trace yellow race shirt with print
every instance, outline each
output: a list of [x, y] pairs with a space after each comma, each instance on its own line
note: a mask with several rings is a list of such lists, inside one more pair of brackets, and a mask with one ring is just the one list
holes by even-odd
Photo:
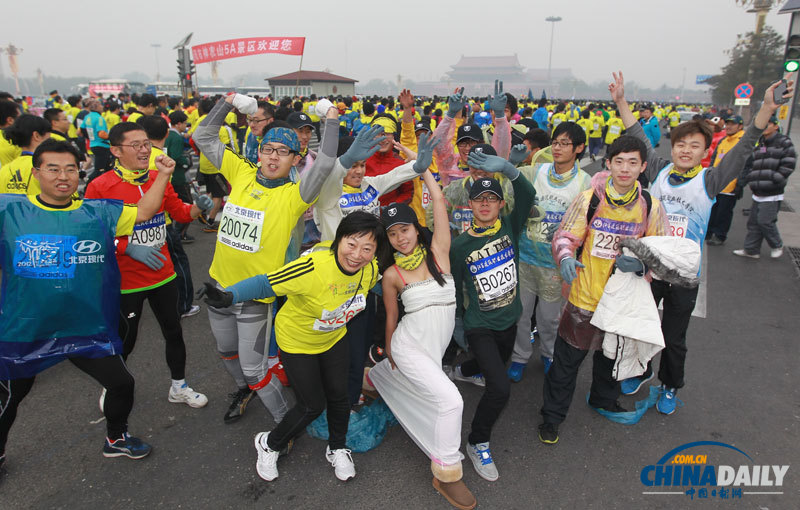
[[[118, 219], [116, 227], [116, 237], [132, 235], [138, 211], [136, 205], [123, 205], [122, 211]], [[29, 201], [35, 206], [44, 210], [57, 212], [60, 211], [71, 211], [80, 208], [84, 200], [74, 199], [68, 207], [62, 208], [55, 208], [49, 207], [43, 204], [32, 195], [28, 195]]]
[[[227, 148], [224, 152], [220, 172], [232, 186], [229, 198], [222, 212], [216, 241], [214, 257], [209, 272], [211, 277], [225, 287], [255, 275], [267, 273], [281, 267], [284, 263], [292, 232], [302, 214], [311, 204], [302, 201], [298, 183], [289, 183], [273, 188], [266, 188], [256, 181], [257, 166]], [[271, 302], [275, 298], [268, 298], [260, 301]]]
[[318, 354], [328, 350], [345, 335], [347, 323], [366, 307], [367, 294], [380, 278], [376, 259], [352, 276], [341, 271], [330, 249], [324, 249], [300, 258], [267, 275], [275, 295], [287, 295], [287, 301], [281, 308], [275, 320], [277, 344], [282, 351], [295, 354]]
[[0, 193], [25, 194], [35, 196], [39, 194], [41, 190], [38, 180], [32, 176], [32, 155], [22, 155], [6, 165], [3, 165], [0, 169]]
[[114, 113], [108, 112], [106, 116], [106, 120], [107, 126], [109, 130], [121, 122], [121, 119], [119, 115]]
[[128, 117], [127, 122], [134, 122], [134, 124], [137, 120], [143, 116], [143, 114], [137, 111], [133, 113]]
[[2, 167], [21, 156], [22, 150], [21, 148], [13, 144], [0, 133], [0, 167]]

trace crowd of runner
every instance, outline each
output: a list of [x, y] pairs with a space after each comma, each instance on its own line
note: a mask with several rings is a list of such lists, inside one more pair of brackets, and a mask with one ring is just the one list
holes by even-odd
[[[726, 242], [735, 203], [748, 185], [753, 195], [744, 247], [734, 254], [758, 259], [764, 239], [776, 259], [784, 249], [775, 221], [796, 156], [790, 139], [779, 132], [773, 84], [748, 128], [733, 111], [709, 106], [628, 104], [622, 72], [614, 74], [606, 101], [553, 101], [513, 97], [498, 81], [488, 97], [471, 97], [460, 87], [447, 97], [417, 97], [405, 89], [396, 97], [260, 98], [238, 94], [190, 99], [123, 94], [106, 98], [50, 95], [40, 116], [32, 113], [31, 101], [0, 92], [0, 256], [3, 278], [0, 305], [0, 468], [17, 409], [41, 371], [66, 359], [102, 385], [99, 404], [108, 425], [102, 455], [138, 459], [149, 455], [152, 446], [128, 433], [127, 422], [134, 403], [134, 378], [124, 363], [133, 352], [146, 299], [163, 334], [170, 377], [167, 400], [199, 409], [209, 398], [188, 385], [181, 319], [200, 313], [199, 297], [207, 304], [208, 324], [224, 367], [233, 381], [224, 423], [236, 422], [256, 396], [276, 421], [272, 429], [255, 435], [256, 473], [267, 482], [278, 478], [278, 457], [290, 453], [294, 440], [325, 411], [329, 436], [325, 456], [342, 482], [357, 474], [346, 436], [351, 417], [379, 395], [430, 461], [434, 487], [456, 508], [474, 508], [477, 501], [463, 482], [461, 460], [466, 456], [482, 479], [492, 482], [500, 476], [491, 447], [492, 431], [516, 383], [533, 367], [545, 373], [538, 437], [543, 444], [555, 445], [573, 399], [580, 364], [594, 350], [589, 406], [613, 421], [626, 422], [637, 413], [621, 406], [620, 395], [635, 395], [654, 377], [655, 409], [667, 416], [677, 411], [687, 353], [687, 330], [697, 300], [703, 248]], [[194, 241], [188, 226], [196, 219], [216, 240], [208, 280], [195, 290], [184, 245]], [[484, 387], [461, 450], [463, 401], [455, 381]], [[661, 142], [671, 145], [669, 160], [655, 154]], [[601, 168], [591, 176], [581, 166], [597, 159]], [[657, 374], [651, 360], [661, 351]], [[189, 172], [197, 158], [196, 180]]]

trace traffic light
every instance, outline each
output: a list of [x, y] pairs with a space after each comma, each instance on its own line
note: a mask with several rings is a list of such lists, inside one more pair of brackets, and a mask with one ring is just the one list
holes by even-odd
[[185, 63], [182, 57], [182, 55], [179, 55], [179, 57], [177, 61], [178, 67], [178, 73], [179, 79], [184, 79], [184, 78], [186, 74]]
[[791, 36], [790, 36], [787, 42], [784, 61], [784, 70], [787, 72], [797, 72], [800, 68], [800, 35], [796, 34]]

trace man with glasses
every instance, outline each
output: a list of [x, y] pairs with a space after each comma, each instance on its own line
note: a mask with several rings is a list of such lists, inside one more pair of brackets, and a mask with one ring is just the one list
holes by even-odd
[[[299, 162], [300, 143], [294, 130], [278, 126], [267, 131], [259, 147], [260, 167], [238, 154], [220, 142], [218, 134], [226, 115], [235, 108], [257, 120], [260, 108], [255, 99], [236, 93], [219, 102], [199, 125], [193, 137], [196, 144], [209, 160], [231, 184], [230, 196], [222, 213], [214, 254], [209, 273], [219, 288], [224, 288], [247, 278], [273, 271], [284, 264], [292, 232], [303, 212], [316, 201], [324, 183], [334, 166], [338, 142], [338, 112], [335, 107], [328, 110], [323, 138], [317, 159], [298, 184], [289, 179], [290, 170]], [[291, 406], [290, 395], [283, 387], [286, 378], [279, 361], [268, 356], [269, 337], [275, 313], [274, 297], [238, 303], [224, 308], [208, 307], [210, 324], [224, 365], [239, 388], [231, 395], [232, 401], [223, 418], [226, 424], [240, 419], [255, 392], [278, 423]]]
[[259, 160], [258, 150], [262, 139], [265, 133], [270, 127], [274, 120], [275, 109], [273, 105], [264, 101], [258, 101], [257, 106], [257, 111], [253, 114], [247, 116], [248, 128], [245, 138], [244, 151], [244, 155], [251, 163], [258, 164]]
[[[160, 207], [174, 164], [166, 157], [157, 162], [160, 171], [148, 191], [138, 201], [138, 207], [125, 206], [116, 200], [82, 200], [73, 198], [79, 183], [79, 153], [68, 143], [48, 140], [37, 147], [32, 157], [33, 175], [39, 182], [41, 191], [37, 196], [0, 195], [0, 243], [3, 279], [1, 294], [15, 297], [0, 304], [0, 467], [5, 459], [5, 446], [20, 403], [30, 391], [38, 373], [65, 359], [99, 382], [109, 392], [103, 409], [106, 420], [107, 435], [103, 449], [103, 456], [139, 459], [149, 454], [152, 447], [127, 433], [127, 420], [134, 400], [134, 381], [120, 354], [123, 349], [117, 331], [120, 273], [114, 257], [114, 237], [132, 235], [135, 223], [148, 221]], [[59, 426], [53, 423], [50, 435], [58, 435]]]
[[526, 234], [520, 237], [520, 293], [522, 312], [517, 327], [517, 334], [508, 374], [512, 381], [519, 382], [533, 352], [531, 340], [530, 319], [535, 309], [539, 343], [540, 356], [545, 374], [549, 371], [553, 358], [559, 320], [563, 304], [562, 293], [563, 282], [552, 254], [551, 244], [555, 233], [568, 207], [578, 195], [590, 187], [590, 176], [580, 168], [579, 159], [585, 148], [586, 136], [584, 129], [574, 122], [562, 122], [556, 127], [551, 147], [553, 162], [520, 168], [523, 176], [529, 180], [536, 191], [539, 206], [543, 209], [543, 215], [528, 219]]
[[[177, 195], [171, 185], [167, 185], [161, 205], [155, 215], [149, 220], [134, 226], [132, 234], [117, 237], [117, 258], [122, 277], [121, 284], [119, 335], [123, 343], [123, 359], [127, 359], [135, 347], [144, 301], [148, 301], [163, 334], [166, 344], [166, 359], [172, 378], [167, 400], [174, 403], [183, 403], [195, 408], [204, 407], [208, 401], [204, 395], [191, 389], [185, 381], [186, 349], [183, 337], [178, 308], [179, 289], [173, 264], [167, 247], [166, 214], [174, 221], [188, 223], [198, 217], [203, 209], [211, 208], [210, 198], [198, 197], [198, 205], [185, 204]], [[137, 203], [156, 182], [157, 172], [148, 171], [152, 145], [144, 128], [137, 123], [123, 122], [113, 128], [109, 134], [111, 153], [118, 159], [114, 169], [91, 182], [86, 191], [86, 198], [121, 200], [125, 203]], [[159, 159], [170, 159], [163, 155], [154, 160], [157, 168]]]
[[483, 150], [473, 150], [468, 157], [469, 166], [489, 174], [500, 173], [512, 183], [517, 203], [508, 215], [501, 216], [505, 194], [498, 180], [486, 177], [476, 178], [469, 190], [469, 199], [472, 215], [469, 229], [454, 240], [450, 250], [450, 262], [456, 289], [456, 316], [462, 318], [464, 331], [473, 358], [456, 367], [452, 373], [454, 378], [460, 380], [482, 374], [485, 381], [485, 391], [476, 409], [466, 447], [467, 454], [479, 475], [489, 481], [497, 480], [499, 475], [493, 460], [489, 444], [492, 428], [510, 397], [510, 385], [505, 365], [513, 349], [516, 335], [516, 324], [522, 310], [518, 290], [518, 246], [535, 199], [535, 191], [528, 180], [519, 177], [520, 171], [510, 162], [495, 155], [490, 155], [484, 145]]

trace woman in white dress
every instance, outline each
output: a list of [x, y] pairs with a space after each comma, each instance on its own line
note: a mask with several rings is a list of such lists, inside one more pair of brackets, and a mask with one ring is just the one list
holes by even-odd
[[[441, 360], [453, 333], [455, 314], [455, 289], [449, 262], [450, 234], [445, 202], [441, 190], [430, 172], [425, 171], [424, 182], [433, 201], [434, 229], [432, 240], [428, 241], [411, 208], [404, 204], [391, 204], [380, 215], [395, 254], [396, 264], [385, 271], [382, 280], [384, 302], [386, 309], [386, 345], [387, 357], [368, 372], [367, 382], [373, 384], [409, 435], [431, 460], [434, 487], [456, 508], [473, 509], [477, 502], [462, 480], [460, 444], [463, 403], [460, 393], [442, 369]], [[406, 314], [398, 324], [398, 296], [402, 299]]]

